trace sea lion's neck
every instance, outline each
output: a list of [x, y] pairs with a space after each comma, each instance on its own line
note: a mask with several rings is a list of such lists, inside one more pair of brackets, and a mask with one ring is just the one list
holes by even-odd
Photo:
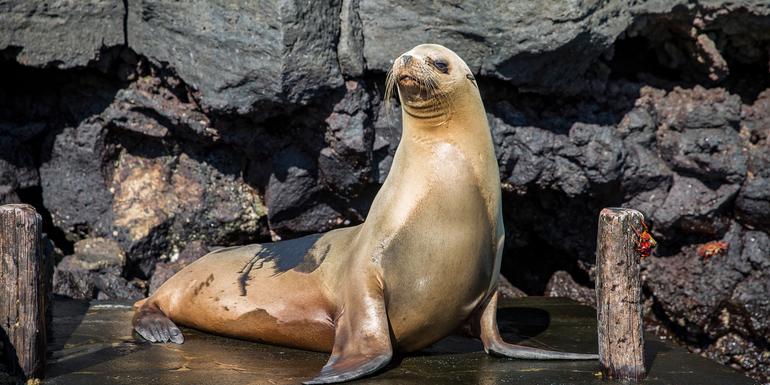
[[447, 114], [448, 110], [447, 106], [437, 103], [424, 103], [422, 104], [402, 105], [402, 114], [405, 120], [404, 123], [408, 120], [422, 126], [430, 127], [434, 127], [446, 122], [448, 116]]
[[414, 138], [429, 138], [437, 140], [445, 140], [457, 143], [463, 143], [463, 147], [474, 150], [488, 150], [492, 143], [486, 116], [482, 101], [476, 92], [467, 92], [452, 95], [449, 102], [432, 104], [418, 107], [405, 105], [402, 108], [402, 116], [403, 130], [402, 145]]
[[[452, 144], [464, 157], [485, 186], [486, 192], [495, 198], [491, 198], [490, 203], [499, 202], [500, 188], [499, 171], [491, 133], [482, 100], [476, 88], [469, 88], [453, 94], [447, 103], [440, 107], [445, 108], [439, 116], [418, 116], [402, 108], [403, 130], [401, 141], [399, 147], [416, 148], [438, 144], [442, 142]], [[395, 157], [392, 167], [398, 169], [411, 166], [407, 164], [401, 164], [401, 157]]]
[[[499, 173], [488, 123], [480, 97], [476, 93], [475, 98], [464, 98], [460, 95], [454, 95], [457, 102], [451, 105], [451, 110], [445, 111], [438, 117], [422, 117], [402, 110], [402, 136], [394, 157], [388, 177], [375, 198], [362, 231], [383, 231], [381, 226], [371, 224], [383, 222], [401, 224], [414, 213], [416, 202], [442, 186], [440, 174], [433, 174], [448, 160], [456, 163], [447, 166], [461, 172], [471, 171], [474, 175], [468, 180], [475, 180], [484, 198], [493, 222], [497, 223], [500, 217], [500, 184]], [[440, 158], [452, 153], [452, 159]], [[369, 218], [377, 218], [375, 223]]]

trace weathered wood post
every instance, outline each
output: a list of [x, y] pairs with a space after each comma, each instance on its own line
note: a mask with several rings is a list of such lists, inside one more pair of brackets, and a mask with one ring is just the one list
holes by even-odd
[[13, 375], [22, 375], [27, 378], [41, 378], [44, 372], [46, 349], [46, 321], [45, 312], [46, 290], [44, 258], [42, 240], [42, 219], [32, 206], [21, 204], [0, 206], [0, 329], [0, 336], [3, 340], [3, 359]]
[[640, 255], [637, 250], [638, 234], [643, 232], [643, 215], [636, 210], [617, 208], [606, 208], [601, 211], [598, 226], [596, 272], [596, 282], [599, 354], [604, 378], [640, 380], [645, 376], [641, 297]]

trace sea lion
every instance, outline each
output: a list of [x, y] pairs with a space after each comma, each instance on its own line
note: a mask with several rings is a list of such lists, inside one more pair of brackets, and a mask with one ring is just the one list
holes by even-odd
[[386, 366], [395, 352], [420, 350], [447, 336], [467, 320], [489, 354], [526, 359], [596, 359], [597, 355], [555, 352], [508, 344], [500, 336], [496, 321], [497, 288], [504, 238], [499, 173], [487, 119], [475, 79], [464, 61], [448, 48], [427, 43], [414, 48], [397, 58], [388, 76], [386, 101], [397, 87], [402, 108], [403, 132], [389, 175], [374, 200], [364, 224], [292, 240], [224, 249], [210, 253], [176, 274], [147, 299], [138, 303], [133, 326], [140, 335], [152, 342], [184, 342], [178, 324], [221, 335], [332, 353], [319, 375], [306, 384], [341, 382], [368, 375]]

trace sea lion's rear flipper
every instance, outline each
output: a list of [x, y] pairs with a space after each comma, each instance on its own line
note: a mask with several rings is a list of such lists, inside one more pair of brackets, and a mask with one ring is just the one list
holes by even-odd
[[383, 292], [378, 280], [371, 280], [367, 287], [360, 290], [350, 287], [346, 294], [345, 304], [335, 326], [335, 342], [330, 358], [317, 377], [303, 384], [321, 384], [342, 382], [360, 378], [373, 373], [387, 365], [391, 361], [393, 349], [391, 342], [391, 334], [385, 307]]
[[591, 360], [598, 359], [598, 355], [594, 354], [572, 353], [547, 350], [512, 344], [505, 342], [502, 338], [499, 333], [496, 317], [498, 290], [495, 290], [493, 294], [487, 299], [480, 310], [474, 318], [472, 328], [477, 328], [479, 336], [483, 343], [485, 351], [491, 355], [513, 358], [539, 360]]
[[136, 332], [145, 339], [151, 342], [163, 343], [170, 342], [181, 344], [185, 341], [182, 333], [178, 327], [151, 301], [145, 301], [135, 313], [132, 322]]

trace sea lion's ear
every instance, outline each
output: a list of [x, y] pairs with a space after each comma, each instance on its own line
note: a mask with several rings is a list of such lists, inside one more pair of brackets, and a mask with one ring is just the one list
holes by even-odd
[[474, 77], [471, 73], [467, 73], [466, 76], [466, 78], [470, 80], [473, 85], [477, 88], [478, 88]]

